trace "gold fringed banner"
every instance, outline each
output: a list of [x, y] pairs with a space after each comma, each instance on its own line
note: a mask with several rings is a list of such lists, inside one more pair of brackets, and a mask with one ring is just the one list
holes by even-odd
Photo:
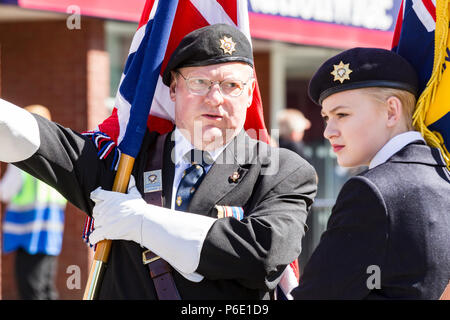
[[416, 109], [413, 116], [413, 123], [416, 129], [421, 132], [428, 144], [441, 150], [448, 167], [450, 168], [450, 154], [444, 143], [444, 139], [440, 133], [435, 131], [431, 131], [428, 126], [436, 121], [450, 111], [446, 110], [450, 104], [450, 74], [444, 72], [446, 68], [445, 63], [447, 49], [450, 45], [448, 36], [449, 32], [449, 0], [436, 0], [436, 15], [435, 44], [433, 68], [431, 76], [424, 90], [417, 101]]

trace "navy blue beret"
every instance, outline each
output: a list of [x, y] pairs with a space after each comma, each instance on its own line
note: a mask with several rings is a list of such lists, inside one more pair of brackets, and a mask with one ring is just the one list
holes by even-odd
[[193, 31], [185, 36], [173, 52], [163, 73], [163, 83], [169, 86], [171, 78], [171, 71], [182, 67], [203, 66], [223, 63], [228, 62], [241, 62], [246, 63], [253, 67], [253, 56], [251, 44], [246, 36], [238, 28], [225, 24], [214, 24]]
[[352, 48], [332, 57], [322, 64], [313, 76], [309, 84], [308, 94], [313, 101], [320, 105], [325, 98], [335, 93], [347, 90], [370, 87], [381, 87], [399, 89], [408, 91], [417, 96], [418, 81], [416, 71], [404, 58], [392, 51], [378, 48]]

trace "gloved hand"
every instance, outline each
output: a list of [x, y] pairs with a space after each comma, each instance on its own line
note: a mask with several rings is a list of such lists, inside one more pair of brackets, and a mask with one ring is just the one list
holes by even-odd
[[96, 204], [93, 211], [95, 229], [89, 236], [90, 243], [94, 244], [104, 239], [115, 240], [131, 240], [150, 250], [161, 257], [191, 281], [201, 281], [202, 277], [195, 273], [199, 263], [202, 246], [210, 228], [215, 223], [216, 219], [201, 215], [168, 209], [148, 204], [144, 201], [135, 185], [135, 179], [131, 175], [127, 194], [108, 191], [98, 188], [91, 193], [91, 198]]
[[135, 180], [132, 175], [129, 180], [128, 194], [103, 190], [100, 186], [91, 193], [91, 198], [96, 204], [93, 210], [93, 217], [95, 220], [95, 230], [89, 235], [89, 240], [92, 245], [104, 239], [113, 240], [130, 240], [141, 244], [142, 240], [142, 221], [145, 208], [148, 204], [143, 199], [135, 185]]

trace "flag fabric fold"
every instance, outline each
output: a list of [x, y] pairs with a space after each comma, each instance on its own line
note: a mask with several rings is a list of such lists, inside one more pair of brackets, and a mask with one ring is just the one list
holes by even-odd
[[450, 59], [449, 18], [449, 0], [403, 0], [399, 12], [392, 45], [392, 50], [403, 56], [411, 63], [418, 73], [420, 94], [413, 117], [413, 123], [418, 131], [422, 134], [429, 145], [440, 149], [449, 168], [450, 168], [450, 155], [449, 151], [450, 141], [450, 80], [449, 63]]

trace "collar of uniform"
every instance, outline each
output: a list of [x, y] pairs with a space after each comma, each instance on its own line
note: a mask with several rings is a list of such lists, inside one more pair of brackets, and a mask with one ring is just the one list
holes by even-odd
[[[174, 133], [174, 138], [175, 146], [174, 157], [175, 165], [178, 165], [182, 161], [188, 163], [184, 160], [183, 156], [195, 147], [184, 137], [184, 136], [178, 128], [175, 128]], [[228, 143], [223, 146], [212, 151], [207, 151], [215, 162], [219, 156], [228, 145]]]
[[377, 153], [371, 161], [369, 165], [369, 170], [385, 162], [396, 153], [404, 147], [410, 143], [418, 140], [425, 141], [421, 134], [416, 131], [409, 131], [395, 136], [388, 141]]

